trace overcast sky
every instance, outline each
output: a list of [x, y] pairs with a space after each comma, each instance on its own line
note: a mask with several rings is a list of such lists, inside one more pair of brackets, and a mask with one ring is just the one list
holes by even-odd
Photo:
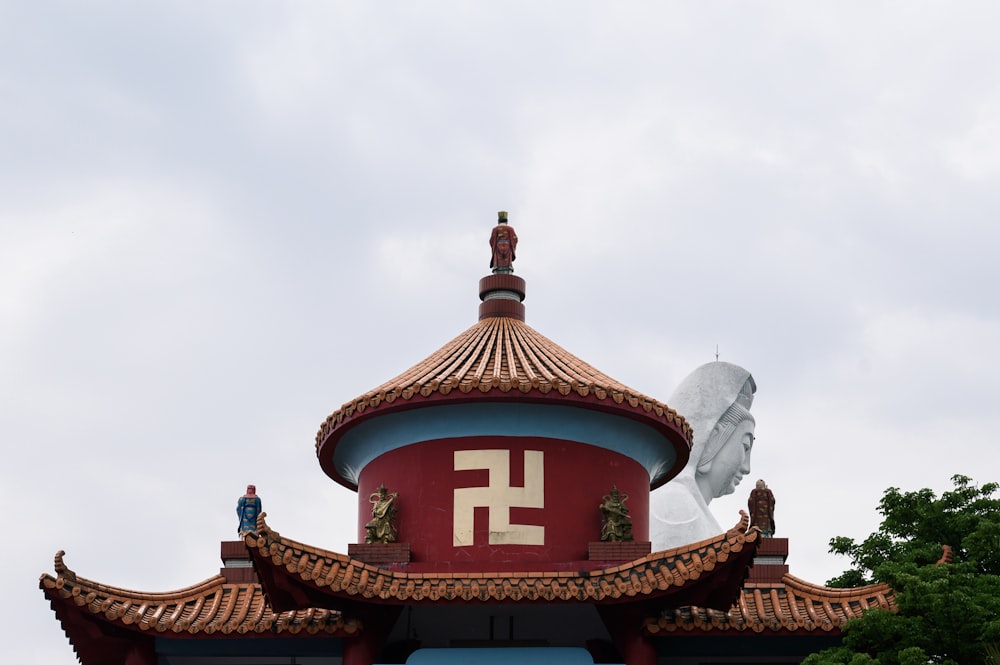
[[875, 507], [885, 487], [946, 489], [957, 472], [981, 482], [1000, 480], [997, 431], [1000, 427], [1000, 43], [996, 2], [678, 3], [261, 3], [53, 3], [7, 1], [0, 4], [0, 426], [4, 440], [0, 492], [6, 526], [1, 617], [6, 660], [70, 665], [76, 660], [36, 583], [60, 548], [79, 576], [148, 592], [192, 585], [218, 572], [220, 541], [235, 536], [235, 502], [248, 482], [256, 483], [271, 525], [288, 537], [341, 552], [355, 539], [355, 496], [324, 476], [314, 456], [314, 433], [329, 412], [426, 357], [477, 320], [477, 280], [488, 273], [488, 235], [498, 210], [507, 210], [520, 238], [515, 270], [528, 281], [527, 323], [580, 358], [641, 392], [665, 401], [686, 374], [715, 355], [750, 369], [758, 384], [753, 471], [735, 495], [711, 504], [722, 525], [734, 524], [756, 477], [766, 479], [777, 495], [777, 535], [791, 538], [791, 573], [820, 584], [847, 565], [825, 551], [832, 535], [863, 537], [878, 524]]

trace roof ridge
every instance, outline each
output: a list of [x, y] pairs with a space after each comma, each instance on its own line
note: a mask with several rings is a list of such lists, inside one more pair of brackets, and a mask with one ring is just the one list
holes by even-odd
[[[308, 546], [286, 538], [260, 522], [258, 532], [246, 537], [254, 564], [272, 572], [260, 579], [281, 589], [285, 578], [314, 587], [321, 592], [344, 598], [365, 598], [376, 602], [437, 601], [512, 601], [627, 602], [677, 593], [728, 560], [728, 566], [746, 565], [755, 548], [747, 549], [757, 538], [757, 534], [722, 533], [701, 549], [676, 553], [663, 552], [601, 569], [579, 571], [541, 570], [530, 571], [416, 572], [375, 566], [338, 553]], [[271, 602], [295, 602], [283, 592], [277, 594], [265, 587]], [[723, 577], [727, 584], [739, 584], [736, 580]]]
[[85, 586], [95, 591], [116, 595], [139, 598], [150, 600], [179, 598], [195, 596], [225, 583], [225, 577], [218, 574], [192, 585], [178, 589], [164, 592], [146, 592], [100, 583], [78, 575], [64, 564], [63, 558], [65, 554], [65, 550], [59, 550], [55, 556], [56, 560], [56, 577], [44, 572], [40, 577], [40, 583], [45, 583], [47, 579], [52, 582], [52, 588], [61, 589], [68, 582], [75, 582], [81, 586]]
[[853, 599], [881, 594], [892, 593], [892, 589], [888, 584], [880, 582], [857, 587], [830, 587], [809, 582], [786, 572], [782, 577], [782, 582], [785, 586], [795, 589], [797, 592], [820, 598]]

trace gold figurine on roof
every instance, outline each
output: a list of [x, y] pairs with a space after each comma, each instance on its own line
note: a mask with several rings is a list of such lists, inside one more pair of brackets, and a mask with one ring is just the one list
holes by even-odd
[[602, 527], [601, 540], [614, 542], [633, 541], [632, 526], [632, 520], [624, 503], [629, 499], [628, 494], [620, 493], [615, 485], [609, 494], [603, 496], [603, 501], [599, 507], [602, 514]]
[[397, 539], [397, 532], [395, 523], [396, 511], [395, 501], [398, 496], [398, 492], [389, 493], [385, 485], [381, 484], [376, 492], [371, 494], [368, 499], [372, 505], [372, 519], [365, 525], [366, 533], [365, 543], [394, 543]]

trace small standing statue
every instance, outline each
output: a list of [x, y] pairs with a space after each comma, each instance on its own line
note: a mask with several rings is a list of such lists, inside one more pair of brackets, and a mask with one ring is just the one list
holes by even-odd
[[388, 493], [387, 489], [383, 483], [377, 491], [370, 495], [369, 500], [372, 505], [372, 519], [365, 525], [366, 531], [365, 543], [394, 543], [397, 539], [397, 533], [395, 524], [396, 508], [394, 501], [398, 496], [398, 492]]
[[602, 527], [601, 540], [614, 542], [633, 541], [632, 528], [632, 520], [627, 509], [624, 504], [629, 498], [627, 494], [621, 494], [615, 485], [609, 495], [604, 495], [603, 502], [599, 505], [602, 515]]
[[767, 486], [764, 480], [758, 480], [748, 499], [748, 504], [751, 520], [751, 526], [755, 526], [760, 529], [764, 537], [773, 537], [775, 530], [774, 512], [775, 500], [773, 493]]
[[245, 533], [257, 531], [257, 517], [261, 513], [262, 507], [261, 499], [256, 495], [255, 486], [251, 484], [247, 486], [245, 495], [239, 498], [236, 510], [239, 517], [239, 522], [238, 533], [241, 537]]
[[499, 211], [498, 216], [498, 223], [492, 230], [490, 240], [492, 255], [490, 265], [494, 273], [513, 273], [512, 263], [516, 258], [516, 249], [518, 238], [513, 228], [507, 224], [507, 211]]

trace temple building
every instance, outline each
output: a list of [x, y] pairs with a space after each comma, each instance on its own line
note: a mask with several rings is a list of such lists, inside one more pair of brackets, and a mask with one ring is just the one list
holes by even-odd
[[[661, 546], [674, 534], [670, 513], [685, 501], [670, 497], [662, 517], [655, 496], [691, 498], [692, 511], [711, 500], [711, 487], [737, 483], [720, 460], [708, 481], [694, 477], [694, 463], [739, 454], [725, 448], [752, 439], [752, 376], [735, 366], [706, 367], [699, 376], [732, 377], [712, 439], [701, 431], [702, 411], [693, 406], [695, 428], [682, 412], [624, 385], [550, 341], [525, 323], [525, 281], [512, 273], [518, 238], [502, 212], [490, 236], [492, 272], [479, 280], [478, 322], [394, 378], [338, 408], [321, 423], [314, 448], [325, 475], [357, 493], [357, 541], [344, 552], [296, 541], [263, 513], [252, 487], [239, 502], [242, 540], [221, 542], [221, 572], [182, 590], [152, 593], [112, 587], [77, 575], [57, 553], [54, 574], [42, 574], [40, 586], [83, 665], [156, 665], [450, 663], [624, 663], [631, 665], [715, 663], [796, 663], [813, 651], [838, 643], [843, 622], [871, 607], [894, 607], [892, 590], [883, 585], [834, 590], [803, 581], [787, 572], [788, 539], [772, 537], [758, 509], [727, 530], [710, 523], [704, 538]], [[721, 391], [711, 379], [684, 393], [712, 403]], [[769, 505], [763, 493], [754, 505]]]

